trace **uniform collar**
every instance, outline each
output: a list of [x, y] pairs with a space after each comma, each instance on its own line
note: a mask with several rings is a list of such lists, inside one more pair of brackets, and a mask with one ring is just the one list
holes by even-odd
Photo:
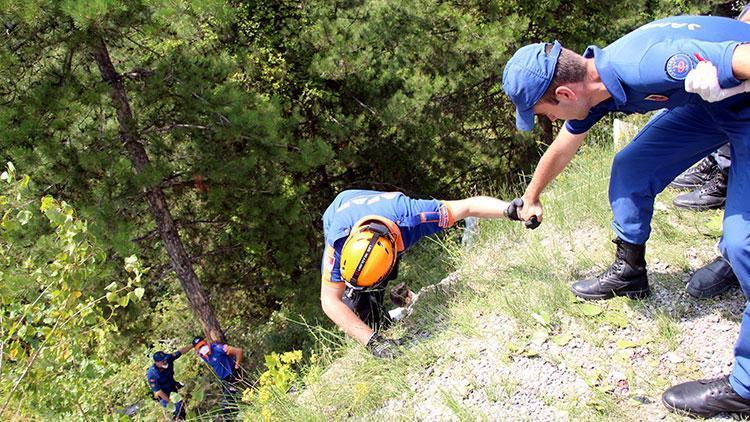
[[585, 58], [594, 58], [596, 68], [603, 83], [617, 106], [622, 106], [626, 104], [627, 98], [624, 89], [616, 72], [610, 61], [607, 51], [593, 45], [587, 48], [582, 56]]

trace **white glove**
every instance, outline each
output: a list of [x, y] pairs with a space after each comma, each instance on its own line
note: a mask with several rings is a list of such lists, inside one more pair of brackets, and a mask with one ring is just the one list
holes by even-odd
[[687, 92], [699, 94], [703, 100], [710, 102], [716, 102], [738, 94], [750, 91], [750, 81], [746, 81], [736, 87], [724, 89], [720, 87], [718, 79], [718, 70], [711, 62], [705, 61], [700, 61], [693, 70], [688, 73], [685, 80], [685, 89]]

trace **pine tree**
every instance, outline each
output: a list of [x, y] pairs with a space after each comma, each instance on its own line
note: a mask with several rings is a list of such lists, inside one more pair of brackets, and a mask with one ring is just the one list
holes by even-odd
[[[167, 142], [156, 137], [170, 137], [172, 131], [205, 131], [201, 124], [168, 121], [177, 110], [167, 110], [171, 105], [157, 96], [183, 93], [165, 93], [163, 87], [146, 81], [159, 65], [164, 71], [178, 59], [185, 59], [189, 52], [167, 47], [181, 30], [188, 34], [178, 41], [184, 47], [191, 39], [205, 35], [214, 36], [209, 25], [220, 24], [224, 9], [204, 2], [128, 2], [101, 0], [58, 2], [54, 1], [2, 2], [0, 16], [5, 28], [5, 44], [0, 57], [4, 104], [0, 118], [6, 130], [3, 152], [23, 167], [32, 168], [53, 191], [80, 204], [94, 222], [94, 231], [111, 240], [116, 251], [128, 252], [132, 247], [119, 245], [117, 240], [131, 238], [145, 222], [141, 216], [142, 205], [130, 202], [135, 198], [147, 202], [157, 234], [169, 258], [168, 268], [174, 270], [206, 335], [217, 341], [224, 341], [223, 332], [206, 293], [200, 284], [173, 217], [162, 185], [177, 172], [167, 164], [172, 158], [165, 150]], [[247, 116], [226, 116], [222, 130], [239, 131], [242, 125], [233, 125], [230, 119], [243, 119]], [[130, 88], [139, 99], [131, 107]], [[135, 66], [129, 70], [117, 69], [113, 61], [120, 66]], [[172, 75], [157, 75], [162, 84]], [[213, 105], [205, 104], [201, 109], [207, 114]], [[116, 46], [116, 57], [112, 58], [112, 45]], [[200, 66], [201, 57], [190, 64]], [[105, 233], [108, 227], [116, 233]]]

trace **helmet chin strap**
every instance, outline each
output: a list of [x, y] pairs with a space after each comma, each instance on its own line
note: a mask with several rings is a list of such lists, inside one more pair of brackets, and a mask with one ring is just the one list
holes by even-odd
[[373, 235], [353, 274], [349, 283], [354, 287], [358, 287], [357, 281], [375, 245], [381, 237], [389, 237], [390, 234], [387, 228], [381, 224], [375, 223], [371, 223], [361, 229], [367, 229], [373, 232]]
[[376, 231], [368, 245], [358, 264], [352, 277], [350, 282], [354, 285], [357, 286], [357, 281], [365, 264], [371, 253], [373, 248], [381, 236]]

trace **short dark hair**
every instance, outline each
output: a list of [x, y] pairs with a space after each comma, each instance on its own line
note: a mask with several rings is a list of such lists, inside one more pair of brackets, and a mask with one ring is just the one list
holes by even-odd
[[[546, 91], [540, 99], [540, 102], [545, 102], [554, 104], [558, 103], [555, 92], [558, 87], [564, 84], [582, 82], [585, 78], [587, 69], [585, 59], [580, 55], [569, 49], [563, 47], [560, 53], [552, 80]], [[552, 48], [552, 44], [548, 44], [545, 51], [548, 55]]]

